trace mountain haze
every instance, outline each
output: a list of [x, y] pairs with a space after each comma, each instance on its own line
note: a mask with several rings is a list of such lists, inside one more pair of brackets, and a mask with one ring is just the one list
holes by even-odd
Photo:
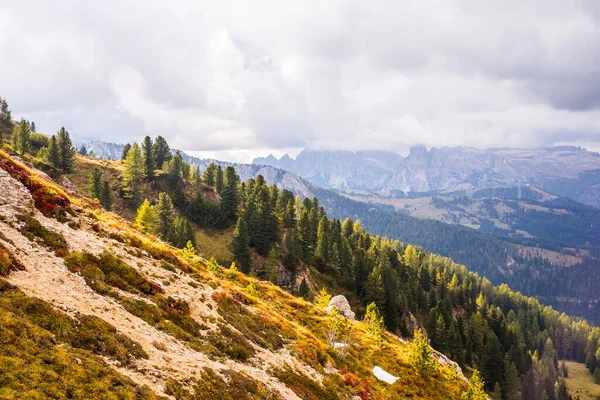
[[255, 164], [270, 165], [290, 171], [322, 187], [343, 190], [357, 189], [401, 195], [403, 193], [444, 191], [501, 186], [528, 185], [535, 186], [554, 194], [570, 198], [585, 204], [600, 207], [600, 154], [569, 146], [526, 149], [500, 148], [481, 150], [469, 147], [447, 147], [426, 149], [423, 145], [412, 148], [406, 157], [387, 151], [332, 151], [304, 150], [294, 160], [286, 155], [279, 159], [272, 156], [254, 159]]

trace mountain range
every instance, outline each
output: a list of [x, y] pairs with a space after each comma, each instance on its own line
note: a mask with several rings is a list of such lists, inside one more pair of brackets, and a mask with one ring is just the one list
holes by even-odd
[[254, 164], [274, 166], [293, 172], [313, 183], [322, 187], [343, 190], [357, 189], [397, 197], [404, 197], [407, 193], [422, 192], [442, 192], [500, 186], [535, 186], [553, 194], [569, 198], [594, 207], [600, 207], [600, 154], [577, 147], [566, 146], [528, 149], [502, 148], [481, 150], [470, 147], [445, 147], [428, 149], [424, 146], [414, 146], [406, 157], [390, 151], [340, 151], [304, 150], [294, 159], [286, 155], [278, 159], [270, 155], [264, 158], [255, 158]]

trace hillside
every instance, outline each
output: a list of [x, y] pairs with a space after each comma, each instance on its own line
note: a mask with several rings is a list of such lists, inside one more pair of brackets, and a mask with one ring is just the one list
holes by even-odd
[[[185, 342], [199, 353], [245, 361], [265, 354], [255, 346], [271, 350], [286, 349], [316, 371], [348, 370], [361, 379], [380, 381], [382, 369], [405, 379], [411, 372], [425, 383], [445, 375], [427, 353], [430, 343], [443, 365], [453, 359], [472, 380], [471, 391], [480, 385], [490, 393], [534, 399], [539, 392], [553, 399], [564, 382], [556, 360], [563, 359], [585, 362], [589, 372], [599, 373], [597, 353], [600, 331], [584, 321], [561, 314], [503, 286], [497, 287], [451, 260], [416, 247], [368, 233], [361, 222], [328, 216], [323, 205], [363, 207], [366, 215], [382, 211], [327, 192], [315, 199], [295, 197], [291, 191], [268, 185], [262, 175], [242, 182], [233, 167], [210, 163], [203, 172], [184, 161], [180, 152], [173, 154], [163, 138], [145, 138], [141, 147], [133, 143], [124, 161], [104, 161], [73, 155], [67, 132], [63, 129], [38, 150], [21, 151], [25, 160], [46, 171], [68, 187], [92, 194], [101, 204], [135, 222], [135, 227], [73, 193], [67, 194], [47, 178], [40, 178], [7, 156], [0, 166], [31, 191], [37, 207], [60, 224], [46, 225], [44, 218], [28, 218], [19, 211], [18, 223], [8, 218], [10, 236], [4, 258], [10, 281], [44, 294], [50, 291], [38, 281], [15, 281], [31, 263], [17, 252], [29, 239], [42, 241], [70, 272], [81, 275], [88, 289], [115, 302], [125, 310], [155, 328]], [[359, 367], [366, 359], [348, 358], [363, 336], [384, 353], [390, 340], [399, 342], [403, 348], [407, 371], [389, 370], [383, 360], [367, 356], [378, 365]], [[428, 391], [438, 383], [406, 388], [397, 379], [388, 379], [392, 386], [381, 388], [393, 398], [414, 395], [432, 399], [441, 394], [451, 398], [464, 388], [459, 375], [447, 368], [447, 388], [436, 394]], [[236, 266], [223, 271], [212, 258], [210, 263], [194, 256], [199, 232], [207, 238], [219, 237], [218, 249], [229, 248]], [[325, 290], [346, 295], [357, 318], [364, 320], [358, 326], [333, 311], [329, 316], [319, 311], [329, 302]], [[302, 398], [327, 398], [321, 387], [297, 386], [276, 373], [281, 365], [265, 369], [273, 388], [282, 381]], [[115, 337], [110, 348], [129, 360], [128, 351], [143, 356], [135, 342], [146, 352], [147, 339]], [[131, 318], [101, 302], [103, 309], [122, 314], [102, 330], [133, 336]], [[332, 390], [343, 398], [351, 393], [365, 395], [364, 385], [345, 381]], [[315, 301], [318, 308], [278, 305], [279, 295], [291, 301], [297, 296]], [[300, 342], [312, 349], [323, 348], [336, 362], [315, 353], [310, 357], [290, 345]], [[193, 282], [159, 274], [162, 269], [172, 272], [178, 268], [192, 275]], [[73, 220], [83, 203], [95, 211], [91, 220]], [[217, 304], [206, 305], [211, 312], [194, 314], [193, 309], [207, 302], [208, 294]], [[306, 328], [321, 344], [299, 338]], [[485, 249], [475, 241], [464, 247], [485, 254]], [[421, 220], [392, 213], [419, 228]], [[71, 308], [85, 295], [82, 291], [76, 300], [64, 300]], [[146, 254], [163, 261], [149, 266]], [[257, 278], [277, 284], [292, 295], [287, 294], [269, 283], [260, 283]], [[12, 208], [31, 203], [18, 197]], [[55, 140], [62, 156], [53, 159]], [[234, 292], [215, 294], [219, 285]], [[295, 378], [290, 381], [315, 380], [309, 369], [308, 378]], [[53, 296], [70, 293], [68, 284]], [[84, 346], [78, 335], [68, 341]], [[311, 314], [313, 309], [318, 320], [311, 320], [303, 311]], [[483, 235], [465, 227], [475, 239]], [[397, 337], [415, 338], [410, 345]], [[69, 230], [89, 233], [81, 238]], [[39, 274], [46, 283], [52, 274]], [[265, 303], [253, 299], [265, 294]], [[195, 391], [209, 384], [203, 380]], [[278, 314], [271, 318], [270, 306]], [[176, 383], [165, 389], [174, 392]], [[343, 301], [340, 309], [350, 311]], [[297, 370], [295, 361], [285, 359]], [[10, 178], [7, 187], [16, 187]], [[271, 287], [278, 295], [268, 295]], [[97, 345], [99, 352], [108, 347]]]
[[[224, 168], [233, 165], [243, 181], [262, 175], [267, 183], [289, 190], [302, 197], [318, 197], [328, 213], [334, 217], [360, 219], [369, 231], [395, 239], [421, 246], [434, 252], [451, 258], [486, 277], [496, 284], [507, 283], [513, 288], [570, 314], [584, 317], [595, 322], [600, 322], [600, 288], [595, 283], [600, 277], [600, 270], [595, 268], [598, 258], [596, 226], [599, 214], [596, 209], [548, 193], [538, 188], [522, 187], [504, 187], [462, 190], [453, 192], [408, 193], [394, 192], [387, 195], [365, 191], [336, 191], [318, 187], [289, 172], [274, 167], [203, 160], [181, 153], [185, 161], [204, 170], [212, 161]], [[231, 255], [222, 243], [227, 242], [218, 231], [198, 231], [198, 242], [202, 249], [216, 251], [220, 261], [231, 261]], [[71, 178], [84, 193], [89, 163], [83, 163], [82, 168], [86, 174], [76, 174]], [[101, 151], [118, 145], [95, 142], [87, 145]], [[117, 208], [131, 218], [135, 209], [123, 208], [122, 200], [116, 198]], [[121, 165], [117, 163], [112, 175], [120, 173]], [[112, 189], [118, 190], [119, 184], [115, 181]], [[395, 213], [394, 205], [403, 206]], [[104, 163], [103, 168], [110, 168], [111, 163]], [[454, 224], [464, 222], [465, 228]], [[364, 205], [365, 200], [374, 205]]]
[[[451, 371], [447, 366], [427, 380], [417, 375], [408, 362], [408, 345], [391, 335], [386, 335], [383, 344], [377, 344], [367, 331], [365, 323], [352, 323], [353, 337], [345, 359], [326, 343], [327, 314], [306, 301], [287, 294], [270, 283], [260, 282], [235, 271], [222, 269], [199, 257], [189, 256], [139, 231], [120, 217], [104, 212], [93, 202], [60, 187], [0, 152], [2, 280], [0, 294], [3, 337], [10, 340], [1, 342], [2, 398], [13, 398], [25, 393], [37, 397], [150, 398], [164, 396], [175, 398], [221, 398], [242, 399], [349, 398], [354, 395], [378, 398], [420, 397], [431, 398], [457, 398], [464, 383], [450, 377]], [[402, 378], [400, 383], [389, 385], [375, 378], [371, 371], [375, 365]]]
[[435, 148], [428, 150], [422, 145], [411, 148], [409, 156], [403, 157], [393, 152], [377, 151], [361, 151], [357, 152], [304, 150], [294, 160], [285, 154], [280, 160], [273, 157], [257, 158], [253, 163], [273, 166], [293, 172], [319, 186], [344, 190], [355, 189], [387, 193], [398, 191], [407, 192], [452, 191], [458, 190], [502, 186], [533, 185], [547, 191], [591, 206], [600, 207], [600, 154], [579, 148], [566, 146], [560, 147], [525, 149], [502, 148], [481, 150], [469, 147]]

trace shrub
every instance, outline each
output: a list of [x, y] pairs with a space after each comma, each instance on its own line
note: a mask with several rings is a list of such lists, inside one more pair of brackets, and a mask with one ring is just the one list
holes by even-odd
[[10, 272], [20, 270], [25, 270], [24, 266], [17, 260], [14, 257], [11, 252], [9, 252], [0, 242], [0, 276], [7, 276]]
[[420, 328], [414, 331], [414, 338], [411, 345], [410, 360], [417, 373], [421, 376], [424, 376], [437, 370], [437, 364], [432, 355], [432, 351], [428, 343], [427, 339]]
[[100, 294], [111, 294], [110, 286], [134, 293], [141, 293], [147, 295], [152, 295], [164, 292], [162, 288], [157, 284], [150, 281], [145, 278], [137, 271], [112, 254], [107, 252], [103, 253], [98, 257], [86, 252], [80, 253], [74, 252], [65, 257], [65, 263], [70, 271], [80, 273], [84, 278], [89, 286]]
[[46, 228], [36, 219], [27, 215], [20, 215], [16, 217], [24, 223], [24, 227], [20, 230], [22, 234], [32, 241], [36, 238], [38, 238], [49, 248], [53, 250], [58, 257], [64, 257], [68, 251], [67, 243], [62, 234], [51, 231]]

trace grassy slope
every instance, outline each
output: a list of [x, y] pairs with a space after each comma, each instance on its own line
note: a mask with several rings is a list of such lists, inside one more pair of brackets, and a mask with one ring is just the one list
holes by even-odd
[[[93, 230], [107, 246], [122, 247], [139, 258], [145, 251], [147, 259], [167, 260], [203, 285], [213, 289], [211, 304], [216, 304], [222, 323], [234, 328], [266, 352], [284, 345], [290, 364], [300, 363], [325, 377], [321, 383], [292, 368], [267, 366], [270, 375], [276, 377], [300, 397], [306, 399], [335, 399], [355, 395], [376, 399], [419, 398], [445, 399], [458, 397], [465, 384], [455, 379], [448, 368], [440, 368], [439, 372], [429, 377], [419, 377], [408, 361], [409, 346], [391, 335], [386, 335], [384, 346], [379, 346], [367, 332], [364, 323], [355, 323], [352, 345], [345, 359], [338, 359], [336, 352], [327, 345], [324, 331], [327, 315], [310, 303], [292, 296], [270, 283], [258, 282], [239, 273], [220, 270], [207, 271], [206, 260], [197, 259], [192, 263], [180, 258], [178, 251], [137, 230], [133, 226], [114, 214], [104, 212], [85, 199], [64, 193], [61, 189], [42, 180], [34, 179], [43, 185], [50, 185], [51, 192], [68, 198], [79, 207], [83, 207], [78, 216], [85, 226], [101, 226]], [[4, 375], [3, 386], [20, 392], [33, 391], [32, 398], [49, 397], [39, 382], [51, 382], [59, 387], [60, 397], [66, 397], [65, 384], [51, 371], [45, 372], [33, 371], [34, 377], [29, 377], [32, 365], [48, 365], [53, 363], [52, 358], [32, 350], [41, 342], [30, 333], [24, 337], [33, 338], [33, 343], [24, 341], [15, 350], [6, 342], [0, 341], [0, 348], [9, 355], [1, 359], [12, 373]], [[85, 364], [94, 367], [83, 371], [68, 362], [70, 355], [60, 355], [55, 364], [65, 372], [64, 376], [79, 394], [85, 390], [107, 399], [106, 388], [94, 392], [84, 385], [91, 380], [89, 374], [99, 374], [123, 389], [124, 393], [132, 393], [139, 389], [106, 365], [86, 360], [94, 355], [88, 350], [72, 351], [84, 358]], [[227, 384], [207, 374], [195, 379], [197, 389], [179, 393], [180, 398], [200, 398], [207, 395], [220, 398], [230, 398], [233, 390], [243, 393], [258, 393], [253, 397], [247, 396], [241, 398], [258, 398], [263, 388], [249, 377], [238, 377]], [[388, 385], [377, 380], [370, 371], [376, 364], [402, 379], [393, 385]], [[78, 174], [73, 175], [71, 180], [77, 185], [85, 185], [85, 172], [93, 163], [80, 162]], [[15, 312], [10, 306], [3, 310], [3, 320], [8, 321]], [[180, 307], [177, 315], [179, 319], [189, 320], [189, 312]], [[264, 365], [264, 360], [251, 358], [248, 365]], [[171, 393], [182, 386], [180, 381], [170, 384]], [[125, 278], [132, 267], [123, 266], [120, 275]], [[42, 331], [39, 336], [46, 335], [48, 343], [52, 344], [52, 335]], [[28, 174], [32, 173], [16, 162], [12, 164]], [[0, 153], [0, 161], [11, 162], [4, 153]], [[200, 339], [187, 338], [190, 347]], [[26, 328], [15, 329], [20, 332], [27, 328], [27, 321], [19, 323]], [[226, 331], [220, 329], [220, 336], [228, 339]], [[114, 280], [123, 288], [123, 282], [117, 276]], [[287, 338], [289, 342], [279, 343], [278, 337]], [[71, 378], [71, 374], [85, 374], [80, 378]], [[138, 296], [144, 289], [133, 287]], [[205, 298], [200, 290], [196, 298]], [[15, 340], [19, 337], [18, 333], [13, 333]], [[31, 360], [24, 363], [17, 359]], [[128, 395], [116, 398], [132, 398]], [[33, 379], [42, 374], [42, 379]], [[98, 383], [104, 385], [104, 379]], [[109, 393], [116, 393], [113, 388]]]
[[596, 400], [600, 395], [600, 385], [596, 384], [585, 365], [586, 364], [570, 361], [565, 361], [568, 368], [568, 378], [566, 378], [567, 386], [569, 392], [572, 396], [581, 400]]

